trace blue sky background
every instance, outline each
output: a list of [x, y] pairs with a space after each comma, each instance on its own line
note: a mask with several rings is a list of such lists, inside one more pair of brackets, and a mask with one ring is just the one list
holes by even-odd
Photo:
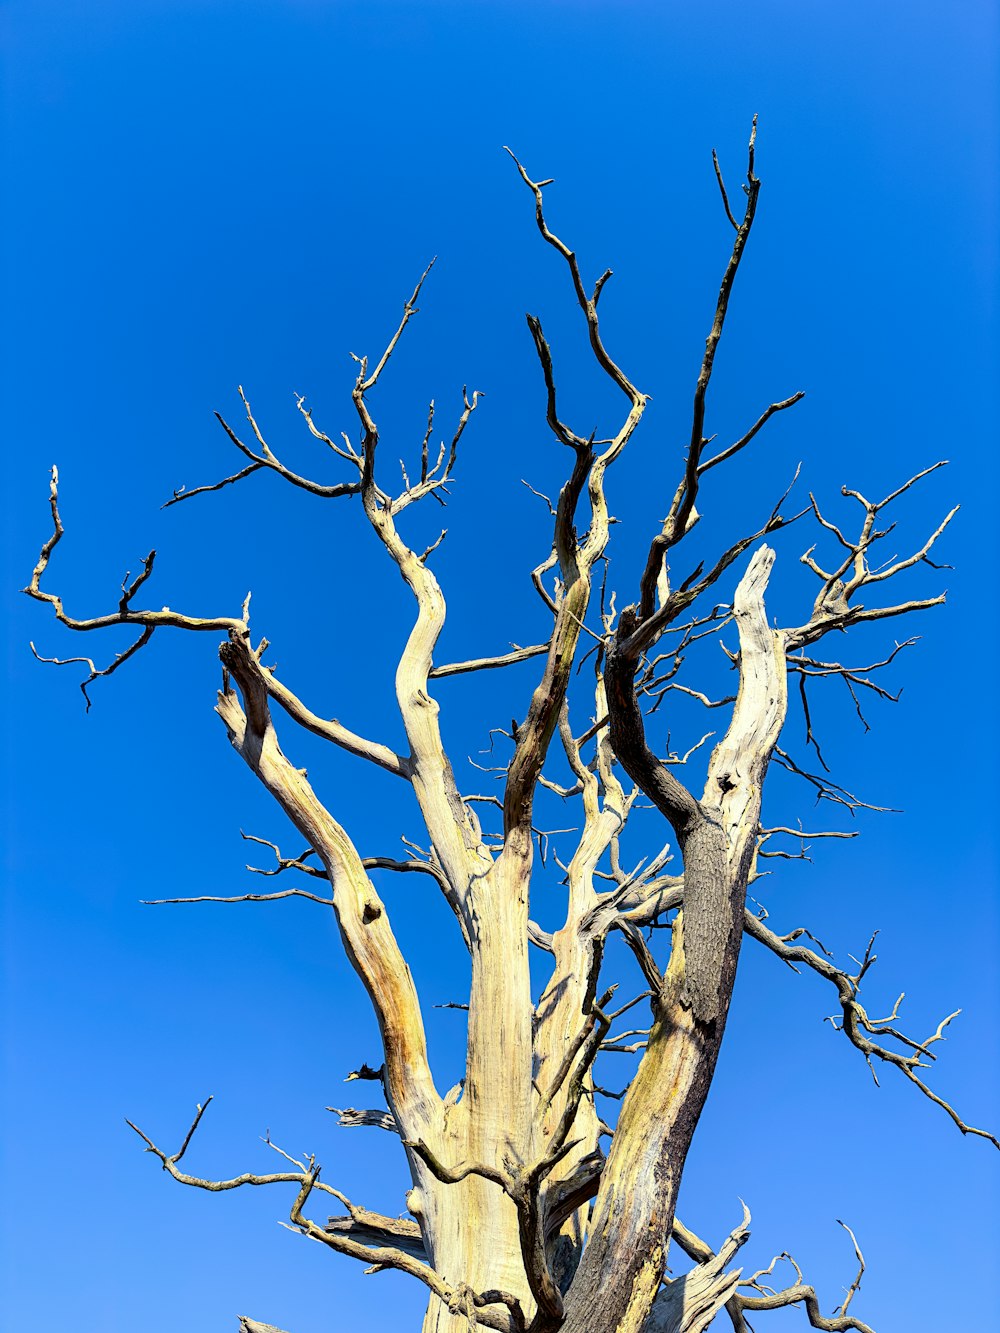
[[[868, 736], [835, 688], [814, 704], [835, 777], [904, 815], [859, 817], [862, 840], [817, 845], [815, 866], [784, 863], [759, 892], [779, 930], [806, 923], [844, 961], [879, 926], [879, 962], [862, 997], [879, 1013], [905, 988], [910, 1025], [922, 1033], [961, 1006], [932, 1083], [976, 1124], [999, 1127], [996, 853], [991, 745], [996, 741], [996, 13], [989, 3], [701, 4], [218, 3], [8, 0], [0, 9], [3, 38], [5, 511], [2, 588], [7, 627], [1, 1319], [12, 1329], [217, 1333], [243, 1312], [299, 1333], [418, 1328], [423, 1290], [390, 1273], [376, 1277], [277, 1228], [290, 1202], [279, 1189], [209, 1197], [166, 1180], [122, 1122], [127, 1114], [169, 1148], [178, 1145], [197, 1101], [217, 1096], [188, 1159], [204, 1175], [275, 1169], [259, 1135], [320, 1157], [326, 1179], [368, 1206], [399, 1213], [407, 1180], [399, 1147], [378, 1131], [342, 1131], [323, 1107], [366, 1101], [343, 1075], [377, 1053], [374, 1025], [322, 909], [306, 903], [149, 909], [144, 897], [257, 890], [238, 829], [295, 843], [228, 745], [212, 710], [218, 675], [214, 638], [161, 634], [83, 709], [75, 668], [43, 668], [30, 657], [117, 648], [59, 632], [45, 609], [18, 596], [48, 531], [47, 468], [59, 463], [66, 534], [49, 572], [71, 613], [103, 613], [151, 544], [160, 551], [150, 605], [235, 615], [246, 591], [285, 677], [315, 708], [398, 743], [390, 680], [411, 608], [355, 504], [317, 502], [267, 477], [162, 512], [172, 488], [216, 480], [236, 467], [211, 409], [237, 416], [239, 382], [281, 456], [334, 480], [295, 413], [293, 391], [305, 392], [326, 430], [350, 428], [351, 352], [378, 352], [428, 257], [441, 258], [376, 399], [386, 465], [416, 452], [431, 395], [445, 430], [466, 383], [487, 393], [468, 434], [437, 568], [450, 602], [441, 658], [538, 640], [546, 622], [526, 576], [548, 547], [547, 517], [519, 479], [554, 493], [566, 464], [544, 429], [542, 387], [522, 315], [538, 312], [553, 345], [567, 414], [582, 431], [611, 425], [620, 409], [590, 365], [565, 273], [535, 233], [530, 198], [499, 146], [509, 142], [535, 176], [556, 176], [547, 209], [591, 276], [615, 268], [603, 301], [607, 344], [654, 401], [609, 490], [617, 527], [610, 581], [628, 601], [647, 539], [676, 481], [695, 375], [730, 240], [709, 161], [716, 146], [735, 195], [751, 114], [758, 111], [761, 202], [713, 385], [707, 428], [734, 439], [773, 398], [809, 395], [706, 491], [701, 548], [756, 525], [795, 471], [838, 514], [844, 481], [877, 494], [940, 457], [953, 461], [900, 511], [899, 548], [918, 544], [956, 500], [964, 508], [940, 550], [956, 572], [918, 572], [912, 595], [950, 588], [948, 605], [911, 625], [875, 628], [841, 650], [862, 662], [911, 632], [923, 638], [898, 664], [899, 707], [872, 707]], [[832, 995], [747, 942], [722, 1063], [685, 1177], [682, 1216], [714, 1242], [752, 1207], [751, 1263], [791, 1249], [831, 1310], [854, 1271], [837, 1217], [853, 1225], [870, 1263], [855, 1309], [882, 1333], [993, 1327], [999, 1159], [888, 1071], [876, 1090], [860, 1057], [824, 1023]], [[461, 1070], [461, 1015], [429, 1006], [462, 997], [465, 965], [451, 921], [426, 888], [408, 879], [380, 884], [422, 990], [436, 1066], [446, 1087]], [[421, 828], [394, 782], [282, 727], [282, 739], [366, 854], [390, 854]], [[447, 736], [467, 791], [489, 784], [462, 761], [525, 704], [535, 675], [531, 667], [439, 683]], [[780, 536], [768, 607], [786, 624], [805, 616], [814, 593], [797, 557], [815, 537], [804, 525]], [[816, 819], [806, 790], [776, 781], [767, 811], [773, 823]], [[653, 742], [689, 745], [705, 728], [696, 712], [658, 714]], [[658, 849], [665, 830], [649, 817], [634, 833], [635, 856]], [[801, 1310], [758, 1317], [757, 1329], [806, 1327]], [[559, 889], [542, 877], [536, 915], [554, 920]], [[413, 516], [412, 539], [435, 535], [438, 512]], [[612, 954], [608, 973], [639, 989], [629, 962]], [[802, 754], [802, 720], [793, 711], [785, 742]]]

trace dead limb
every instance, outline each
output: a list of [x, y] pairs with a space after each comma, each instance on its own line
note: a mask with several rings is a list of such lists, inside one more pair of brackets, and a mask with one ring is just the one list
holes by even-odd
[[[902, 994], [889, 1015], [883, 1019], [872, 1018], [857, 998], [861, 983], [876, 957], [872, 952], [873, 936], [855, 974], [850, 974], [805, 946], [791, 942], [797, 931], [784, 938], [779, 936], [748, 910], [744, 919], [744, 931], [788, 964], [806, 966], [830, 983], [836, 990], [842, 1015], [839, 1027], [853, 1046], [862, 1053], [878, 1084], [873, 1058], [896, 1068], [930, 1100], [942, 1108], [963, 1134], [983, 1137], [1000, 1149], [1000, 1142], [993, 1134], [967, 1124], [949, 1103], [932, 1091], [917, 1073], [936, 1059], [932, 1046], [944, 1039], [944, 1030], [957, 1015], [958, 1011], [945, 1017], [929, 1037], [918, 1041], [895, 1026]], [[903, 1047], [902, 1052], [884, 1044], [885, 1038], [893, 1039]]]
[[[392, 1220], [355, 1207], [342, 1193], [320, 1180], [320, 1168], [311, 1157], [304, 1162], [288, 1158], [299, 1170], [264, 1174], [246, 1173], [223, 1181], [191, 1175], [178, 1167], [210, 1102], [211, 1097], [200, 1105], [182, 1144], [176, 1153], [168, 1154], [131, 1121], [126, 1122], [146, 1144], [146, 1150], [157, 1157], [166, 1171], [180, 1183], [211, 1192], [225, 1191], [246, 1186], [259, 1187], [274, 1184], [297, 1184], [299, 1189], [289, 1213], [293, 1228], [339, 1252], [377, 1267], [398, 1269], [420, 1280], [444, 1301], [451, 1301], [456, 1294], [427, 1263], [416, 1257], [412, 1245], [364, 1243], [348, 1229], [326, 1229], [304, 1216], [302, 1211], [312, 1192], [318, 1190], [333, 1196], [347, 1206], [352, 1220], [369, 1221], [369, 1239], [393, 1236]], [[480, 1324], [507, 1332], [525, 1327], [519, 1304], [504, 1293], [487, 1293], [472, 1297]], [[497, 1304], [507, 1306], [503, 1314], [488, 1308]], [[408, 1240], [408, 1234], [394, 1238]]]

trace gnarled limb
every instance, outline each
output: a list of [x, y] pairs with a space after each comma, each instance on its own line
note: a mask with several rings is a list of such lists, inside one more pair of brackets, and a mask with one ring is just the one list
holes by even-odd
[[[604, 490], [605, 473], [627, 444], [642, 417], [647, 400], [606, 350], [601, 333], [597, 304], [611, 270], [605, 271], [588, 297], [575, 254], [549, 227], [544, 214], [543, 190], [551, 181], [534, 182], [512, 152], [507, 150], [535, 200], [536, 223], [542, 236], [567, 262], [576, 298], [586, 320], [590, 345], [599, 366], [629, 400], [630, 410], [615, 436], [597, 446], [594, 440], [568, 430], [557, 417], [551, 355], [538, 321], [529, 316], [529, 324], [541, 362], [548, 395], [547, 417], [556, 439], [572, 448], [575, 456], [571, 477], [562, 489], [556, 509], [553, 551], [560, 570], [561, 594], [552, 605], [555, 621], [545, 672], [532, 697], [526, 719], [518, 729], [515, 753], [510, 765], [504, 801], [506, 834], [522, 845], [530, 825], [533, 794], [551, 738], [558, 721], [589, 600], [593, 566], [604, 554], [609, 532], [609, 520]], [[578, 542], [575, 526], [576, 509], [585, 487], [591, 510], [589, 532]]]
[[[865, 1268], [865, 1263], [853, 1231], [845, 1223], [839, 1222], [851, 1239], [859, 1265], [859, 1270], [842, 1303], [830, 1318], [826, 1317], [821, 1312], [815, 1290], [804, 1282], [801, 1270], [789, 1254], [784, 1252], [774, 1258], [769, 1266], [740, 1281], [724, 1304], [735, 1333], [751, 1333], [751, 1328], [744, 1316], [744, 1310], [764, 1311], [803, 1304], [811, 1326], [827, 1333], [875, 1333], [869, 1326], [846, 1312], [859, 1287]], [[735, 1238], [739, 1239], [739, 1229], [730, 1235], [717, 1255], [706, 1242], [675, 1220], [673, 1238], [682, 1250], [704, 1270], [719, 1268], [718, 1261]], [[797, 1282], [782, 1291], [762, 1284], [761, 1279], [770, 1275], [780, 1261], [787, 1261], [795, 1270]], [[661, 1333], [655, 1325], [643, 1333]], [[744, 1289], [761, 1293], [755, 1297], [745, 1293]], [[748, 1213], [744, 1204], [745, 1216], [748, 1221]]]
[[[444, 1282], [429, 1264], [416, 1257], [408, 1229], [393, 1239], [403, 1241], [406, 1247], [399, 1244], [367, 1243], [392, 1234], [391, 1220], [356, 1207], [339, 1191], [319, 1180], [320, 1168], [312, 1158], [302, 1162], [277, 1149], [298, 1171], [263, 1174], [247, 1173], [224, 1181], [190, 1175], [178, 1167], [212, 1098], [200, 1105], [180, 1149], [169, 1155], [131, 1121], [126, 1121], [146, 1144], [146, 1150], [159, 1158], [165, 1170], [180, 1183], [212, 1192], [226, 1191], [248, 1185], [258, 1187], [274, 1184], [295, 1183], [300, 1187], [288, 1215], [293, 1228], [339, 1252], [377, 1267], [398, 1269], [420, 1280], [446, 1304], [465, 1294]], [[524, 1320], [517, 1300], [503, 1292], [472, 1293], [470, 1288], [468, 1295], [480, 1323], [505, 1333], [524, 1329]], [[349, 1229], [326, 1229], [305, 1216], [302, 1211], [314, 1189], [332, 1195], [348, 1207], [350, 1216], [361, 1224], [353, 1235]], [[369, 1223], [366, 1241], [358, 1239], [365, 1223]], [[497, 1305], [506, 1307], [502, 1313], [489, 1308]]]
[[[661, 531], [652, 541], [640, 583], [639, 619], [651, 619], [655, 609], [657, 589], [667, 552], [678, 543], [698, 520], [696, 505], [701, 474], [745, 446], [773, 413], [793, 404], [801, 395], [774, 405], [737, 444], [702, 466], [702, 450], [708, 442], [704, 436], [706, 401], [717, 349], [722, 336], [728, 305], [742, 257], [752, 229], [760, 186], [754, 167], [757, 119], [754, 115], [748, 150], [747, 183], [745, 187], [746, 202], [743, 220], [737, 225], [732, 251], [723, 277], [694, 395], [691, 430], [684, 473], [677, 487]], [[725, 208], [730, 221], [734, 222], [716, 158], [713, 154]]]
[[242, 707], [231, 687], [220, 692], [217, 709], [229, 733], [231, 743], [321, 859], [333, 887], [334, 905], [347, 954], [370, 996], [381, 1029], [386, 1060], [386, 1090], [394, 1113], [400, 1121], [419, 1131], [439, 1101], [430, 1073], [419, 1003], [410, 974], [390, 928], [385, 909], [365, 871], [362, 860], [344, 830], [317, 799], [305, 775], [288, 761], [280, 748], [270, 715], [267, 688], [260, 665], [243, 634], [233, 634], [219, 652], [227, 672], [242, 693]]
[[[838, 1219], [839, 1224], [850, 1236], [859, 1266], [858, 1271], [841, 1304], [830, 1318], [823, 1315], [814, 1289], [805, 1283], [799, 1266], [787, 1251], [775, 1257], [769, 1266], [740, 1283], [740, 1288], [758, 1291], [760, 1295], [752, 1296], [739, 1289], [730, 1304], [729, 1310], [736, 1333], [749, 1333], [749, 1326], [744, 1316], [745, 1310], [764, 1311], [800, 1304], [804, 1306], [811, 1326], [826, 1333], [847, 1333], [850, 1329], [858, 1333], [875, 1333], [871, 1326], [848, 1314], [848, 1308], [859, 1288], [866, 1265], [853, 1230]], [[788, 1262], [796, 1272], [796, 1282], [785, 1289], [778, 1290], [762, 1283], [760, 1279], [771, 1274], [779, 1261]]]
[[[90, 667], [90, 676], [81, 684], [89, 709], [90, 701], [86, 686], [99, 677], [110, 675], [149, 642], [155, 629], [163, 627], [199, 632], [249, 633], [249, 593], [240, 617], [194, 617], [176, 612], [165, 606], [159, 611], [134, 609], [131, 602], [137, 591], [152, 576], [156, 554], [153, 550], [144, 558], [142, 573], [130, 583], [126, 574], [117, 613], [81, 619], [66, 614], [61, 596], [42, 589], [41, 582], [53, 551], [64, 534], [58, 503], [58, 468], [52, 467], [50, 483], [50, 505], [53, 521], [53, 534], [44, 544], [25, 593], [52, 606], [58, 621], [69, 629], [85, 632], [104, 630], [119, 625], [135, 626], [141, 630], [138, 639], [106, 668], [97, 670], [92, 659], [84, 657], [68, 659], [44, 658], [40, 660], [57, 664], [84, 662]], [[404, 761], [387, 747], [366, 740], [334, 720], [323, 720], [314, 713], [266, 667], [260, 666], [259, 659], [266, 645], [265, 640], [255, 652], [262, 677], [266, 681], [269, 694], [302, 726], [354, 754], [370, 760], [399, 776], [408, 776]]]
[[870, 561], [871, 550], [892, 531], [895, 524], [879, 530], [875, 525], [881, 512], [923, 478], [946, 464], [939, 462], [919, 472], [879, 502], [869, 501], [857, 490], [844, 486], [841, 494], [857, 501], [865, 511], [858, 537], [849, 540], [840, 528], [822, 515], [814, 497], [810, 496], [812, 509], [818, 522], [833, 535], [846, 553], [828, 572], [813, 557], [813, 546], [800, 559], [822, 582], [808, 622], [786, 631], [786, 643], [790, 652], [808, 647], [833, 630], [845, 629], [855, 624], [894, 617], [941, 604], [946, 600], [944, 592], [935, 597], [911, 600], [884, 607], [866, 607], [852, 601], [863, 588], [879, 584], [920, 563], [932, 564], [929, 552], [958, 511], [958, 506], [953, 507], [928, 539], [917, 551], [904, 558], [893, 558], [881, 567], [872, 567]]
[[218, 482], [199, 486], [189, 490], [183, 487], [174, 490], [171, 499], [165, 502], [164, 508], [198, 495], [217, 491], [228, 485], [236, 483], [258, 471], [265, 470], [273, 472], [292, 485], [320, 498], [337, 498], [360, 493], [360, 485], [358, 481], [325, 485], [301, 475], [283, 465], [266, 442], [254, 417], [241, 385], [238, 391], [247, 419], [260, 450], [259, 454], [241, 440], [225, 418], [216, 411], [215, 416], [231, 442], [249, 461], [248, 465]]
[[[781, 938], [748, 910], [744, 918], [744, 931], [789, 965], [800, 964], [809, 968], [834, 986], [841, 1006], [842, 1030], [849, 1041], [865, 1058], [877, 1083], [873, 1058], [896, 1068], [930, 1100], [942, 1108], [963, 1134], [983, 1137], [1000, 1149], [1000, 1140], [990, 1132], [968, 1125], [949, 1103], [931, 1090], [916, 1071], [926, 1068], [936, 1057], [930, 1046], [943, 1039], [944, 1028], [957, 1016], [958, 1011], [947, 1016], [930, 1036], [922, 1041], [910, 1037], [895, 1026], [902, 994], [886, 1019], [872, 1019], [857, 997], [862, 980], [875, 959], [872, 949], [873, 937], [855, 975], [850, 974], [805, 946], [793, 942], [800, 931]], [[885, 1045], [884, 1038], [893, 1039], [903, 1047], [901, 1051]]]
[[[51, 470], [49, 494], [54, 533], [43, 545], [29, 583], [22, 591], [33, 598], [51, 605], [58, 621], [69, 629], [86, 632], [105, 629], [120, 625], [133, 625], [143, 629], [142, 643], [148, 642], [153, 630], [162, 626], [198, 632], [212, 632], [247, 631], [246, 618], [225, 617], [203, 618], [187, 616], [165, 607], [158, 611], [133, 609], [130, 602], [136, 591], [152, 575], [156, 552], [152, 550], [145, 559], [143, 572], [127, 588], [124, 582], [118, 610], [111, 614], [85, 619], [74, 618], [66, 613], [60, 596], [41, 589], [41, 580], [46, 571], [52, 553], [64, 534], [58, 503], [58, 470], [54, 465]], [[121, 660], [130, 655], [141, 645], [135, 644]], [[94, 672], [94, 676], [108, 674], [114, 666], [103, 672]]]

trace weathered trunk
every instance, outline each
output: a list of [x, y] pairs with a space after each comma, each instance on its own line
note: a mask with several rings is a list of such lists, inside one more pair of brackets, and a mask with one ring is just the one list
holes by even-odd
[[593, 1212], [586, 1249], [568, 1298], [564, 1333], [641, 1333], [662, 1279], [683, 1164], [712, 1079], [725, 1019], [724, 1009], [711, 1025], [700, 1024], [685, 998], [682, 928], [676, 925], [674, 950], [645, 1057], [625, 1099]]
[[[508, 1159], [526, 1160], [532, 1145], [532, 1013], [528, 959], [528, 880], [531, 854], [505, 854], [470, 893], [469, 933], [472, 962], [466, 1078], [460, 1101], [442, 1108], [439, 1133], [429, 1135], [437, 1160], [454, 1169], [465, 1163], [480, 1163], [495, 1170], [507, 1170]], [[498, 1184], [474, 1173], [455, 1183], [443, 1183], [415, 1164], [423, 1183], [409, 1195], [408, 1204], [420, 1221], [432, 1266], [450, 1286], [483, 1292], [500, 1289], [516, 1297], [528, 1317], [534, 1308], [523, 1265], [516, 1207]], [[424, 1333], [456, 1333], [469, 1327], [466, 1315], [431, 1296], [424, 1322]]]
[[612, 649], [606, 669], [612, 744], [623, 765], [671, 822], [684, 855], [684, 908], [675, 923], [671, 956], [647, 1050], [625, 1099], [593, 1211], [588, 1243], [567, 1300], [563, 1333], [642, 1333], [662, 1281], [683, 1167], [711, 1082], [723, 1035], [742, 938], [744, 902], [758, 828], [761, 782], [785, 715], [786, 688], [782, 637], [769, 629], [762, 600], [774, 554], [765, 546], [756, 554], [738, 588], [733, 606], [740, 636], [740, 688], [729, 730], [712, 755], [703, 799], [697, 802], [646, 746], [642, 717], [632, 686], [634, 665]]
[[[432, 1183], [421, 1188], [421, 1197], [409, 1206], [421, 1210], [420, 1220], [428, 1242], [429, 1259], [436, 1272], [452, 1287], [461, 1291], [466, 1284], [479, 1294], [498, 1289], [517, 1297], [529, 1315], [532, 1307], [521, 1258], [516, 1210], [497, 1184], [473, 1176], [455, 1184]], [[429, 1300], [422, 1327], [423, 1333], [468, 1333], [469, 1319], [459, 1306], [454, 1310], [432, 1293]]]

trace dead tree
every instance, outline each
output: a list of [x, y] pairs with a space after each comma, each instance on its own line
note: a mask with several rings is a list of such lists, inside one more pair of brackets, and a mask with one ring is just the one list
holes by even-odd
[[[381, 356], [356, 358], [355, 434], [326, 435], [299, 399], [304, 426], [345, 471], [347, 479], [324, 485], [285, 466], [269, 445], [241, 389], [249, 436], [218, 418], [243, 465], [221, 481], [175, 492], [170, 505], [265, 472], [322, 500], [358, 495], [371, 529], [413, 596], [413, 624], [396, 670], [396, 698], [407, 742], [401, 753], [326, 716], [323, 704], [306, 702], [264, 661], [269, 641], [251, 637], [249, 596], [238, 615], [197, 616], [135, 605], [154, 568], [154, 551], [106, 615], [77, 619], [48, 587], [50, 561], [63, 533], [55, 468], [50, 493], [53, 527], [26, 590], [73, 632], [132, 626], [135, 641], [103, 668], [87, 657], [42, 660], [86, 664], [85, 690], [126, 663], [161, 629], [224, 635], [218, 711], [234, 749], [292, 822], [304, 851], [286, 857], [274, 842], [274, 873], [298, 878], [298, 886], [221, 901], [304, 898], [333, 910], [341, 942], [369, 997], [382, 1034], [382, 1065], [355, 1071], [384, 1092], [385, 1108], [338, 1110], [341, 1124], [377, 1127], [400, 1137], [409, 1167], [408, 1218], [389, 1218], [350, 1201], [321, 1175], [318, 1161], [277, 1151], [282, 1169], [221, 1180], [189, 1174], [182, 1163], [208, 1103], [201, 1107], [175, 1152], [132, 1127], [175, 1180], [210, 1192], [270, 1184], [290, 1191], [290, 1227], [375, 1269], [399, 1268], [428, 1287], [425, 1333], [453, 1333], [475, 1324], [509, 1333], [699, 1333], [722, 1311], [740, 1333], [748, 1313], [801, 1303], [813, 1328], [868, 1330], [850, 1309], [865, 1263], [851, 1231], [859, 1273], [837, 1313], [826, 1318], [799, 1270], [785, 1287], [769, 1282], [776, 1264], [746, 1279], [732, 1261], [748, 1235], [749, 1212], [715, 1251], [675, 1216], [684, 1162], [716, 1067], [743, 937], [823, 979], [835, 994], [840, 1030], [872, 1068], [891, 1065], [967, 1133], [988, 1139], [927, 1085], [924, 1074], [949, 1017], [926, 1039], [907, 1033], [897, 1013], [874, 1019], [858, 997], [873, 959], [871, 946], [854, 972], [837, 966], [804, 927], [778, 935], [747, 903], [763, 858], [803, 856], [804, 839], [855, 836], [846, 830], [762, 825], [762, 794], [771, 762], [801, 777], [809, 792], [848, 815], [865, 803], [779, 746], [793, 682], [812, 737], [808, 689], [820, 679], [841, 678], [859, 710], [862, 696], [893, 697], [876, 677], [912, 639], [866, 665], [831, 659], [820, 641], [868, 622], [912, 615], [943, 603], [944, 593], [894, 601], [888, 586], [901, 572], [933, 564], [930, 553], [955, 510], [911, 554], [879, 563], [879, 544], [896, 525], [884, 516], [937, 462], [877, 501], [845, 486], [845, 516], [834, 519], [813, 495], [799, 512], [787, 512], [787, 491], [764, 520], [687, 573], [677, 553], [699, 520], [699, 493], [707, 475], [750, 446], [770, 418], [795, 406], [802, 393], [771, 403], [741, 437], [719, 449], [705, 436], [709, 383], [735, 280], [753, 227], [759, 194], [753, 127], [740, 217], [713, 156], [723, 207], [735, 233], [694, 393], [690, 438], [665, 520], [651, 537], [645, 565], [618, 593], [635, 599], [618, 613], [606, 586], [610, 531], [606, 479], [640, 425], [648, 399], [606, 348], [598, 308], [611, 270], [586, 285], [574, 252], [547, 224], [543, 189], [514, 158], [544, 240], [565, 264], [596, 366], [621, 396], [620, 424], [608, 438], [567, 422], [559, 408], [553, 355], [538, 318], [527, 317], [545, 388], [547, 425], [568, 466], [552, 515], [552, 545], [530, 575], [552, 621], [544, 643], [449, 664], [434, 661], [447, 607], [429, 558], [407, 542], [407, 508], [446, 495], [480, 394], [466, 392], [450, 441], [433, 450], [433, 407], [416, 467], [394, 493], [382, 467], [374, 397], [417, 306], [424, 272]], [[420, 874], [446, 898], [471, 965], [465, 1079], [448, 1092], [435, 1086], [418, 995], [370, 870]], [[364, 856], [294, 758], [296, 726], [409, 784], [426, 828], [426, 851], [412, 844], [403, 859]], [[462, 793], [443, 745], [438, 713], [451, 676], [537, 662], [523, 717], [502, 734], [510, 748], [495, 796]], [[576, 845], [564, 864], [565, 922], [550, 934], [531, 919], [532, 880], [547, 849], [535, 806], [542, 788], [579, 807]], [[646, 743], [646, 713], [685, 698], [726, 719], [699, 793], [676, 774], [695, 753], [656, 755]], [[796, 624], [774, 629], [764, 607], [776, 555], [766, 539], [798, 519], [818, 525], [819, 542], [802, 556], [819, 590]], [[622, 861], [622, 834], [641, 795], [661, 811], [678, 863], [652, 848], [632, 871]], [[723, 633], [735, 691], [717, 699], [684, 679], [688, 654]], [[612, 1126], [597, 1111], [597, 1060], [621, 1050], [641, 1055]], [[640, 994], [621, 1003], [601, 969], [610, 932], [618, 930], [635, 956]], [[667, 1281], [664, 1267], [671, 1237], [693, 1264], [687, 1274]], [[529, 949], [548, 954], [548, 981], [538, 996], [529, 977]]]

